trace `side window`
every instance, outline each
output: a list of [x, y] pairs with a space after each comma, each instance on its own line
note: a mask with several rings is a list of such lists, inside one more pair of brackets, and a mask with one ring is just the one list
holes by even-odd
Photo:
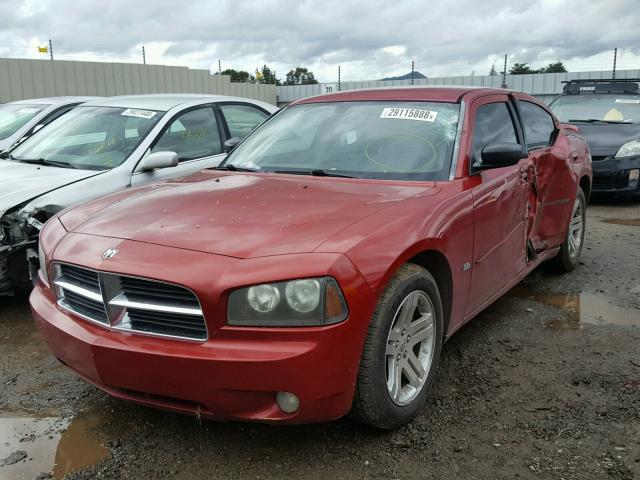
[[525, 136], [527, 143], [529, 149], [547, 146], [551, 143], [552, 137], [555, 130], [555, 124], [548, 112], [539, 106], [529, 102], [523, 101], [519, 101], [520, 112], [522, 117], [522, 121], [525, 132]]
[[268, 114], [254, 107], [246, 105], [238, 105], [228, 104], [219, 106], [225, 118], [231, 137], [238, 137], [242, 139], [265, 120], [268, 116]]
[[472, 164], [481, 164], [481, 153], [483, 148], [488, 145], [498, 143], [519, 143], [517, 138], [515, 129], [511, 115], [506, 102], [500, 102], [483, 105], [477, 109], [473, 130], [472, 149], [471, 153], [472, 159]]
[[176, 118], [163, 133], [151, 150], [152, 152], [163, 151], [172, 151], [177, 153], [180, 161], [183, 161], [206, 157], [222, 153], [222, 147], [216, 117], [212, 108], [207, 107], [188, 112]]

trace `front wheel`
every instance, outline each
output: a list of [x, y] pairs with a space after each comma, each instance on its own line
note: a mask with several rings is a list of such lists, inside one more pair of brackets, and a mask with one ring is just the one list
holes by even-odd
[[553, 269], [562, 272], [568, 272], [574, 269], [578, 265], [584, 241], [586, 221], [586, 198], [584, 192], [579, 187], [573, 208], [570, 223], [568, 229], [567, 234], [559, 252], [550, 262]]
[[372, 318], [361, 361], [351, 415], [358, 420], [382, 429], [396, 428], [411, 421], [425, 403], [427, 393], [437, 371], [443, 338], [443, 321], [442, 304], [437, 285], [432, 275], [426, 269], [414, 264], [407, 264], [401, 267], [382, 295]]

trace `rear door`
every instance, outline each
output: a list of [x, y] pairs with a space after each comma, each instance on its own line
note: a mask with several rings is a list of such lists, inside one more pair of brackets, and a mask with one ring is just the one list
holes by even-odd
[[[466, 313], [472, 313], [512, 281], [526, 266], [526, 229], [531, 172], [531, 159], [523, 158], [517, 165], [470, 172], [478, 183], [472, 189], [474, 208], [474, 248], [472, 278], [469, 298]], [[497, 95], [483, 98], [472, 105], [471, 110], [473, 121], [470, 158], [472, 167], [482, 163], [481, 152], [484, 147], [498, 143], [513, 143], [521, 145], [524, 153], [523, 137], [513, 105], [507, 95]]]
[[564, 238], [575, 195], [575, 180], [572, 173], [571, 162], [572, 155], [578, 157], [578, 152], [571, 152], [572, 147], [565, 137], [560, 137], [555, 119], [545, 107], [533, 102], [528, 96], [518, 95], [517, 106], [523, 129], [528, 151], [534, 166], [535, 173], [532, 192], [536, 195], [531, 204], [531, 222], [528, 228], [528, 238], [533, 249], [538, 252], [560, 244]]
[[139, 171], [135, 172], [132, 177], [132, 186], [136, 186], [167, 179], [189, 175], [205, 168], [215, 167], [224, 159], [223, 144], [224, 132], [218, 116], [213, 106], [200, 106], [177, 114], [167, 125], [159, 136], [152, 144], [149, 152], [170, 151], [178, 154], [179, 163], [176, 167], [166, 168], [143, 172]]

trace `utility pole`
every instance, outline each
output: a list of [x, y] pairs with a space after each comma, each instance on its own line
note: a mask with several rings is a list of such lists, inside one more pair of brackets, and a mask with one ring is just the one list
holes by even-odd
[[502, 74], [502, 83], [501, 87], [503, 88], [507, 88], [506, 80], [507, 68], [507, 54], [505, 54], [504, 57], [504, 66]]
[[412, 59], [411, 66], [411, 85], [414, 85], [414, 62]]
[[218, 63], [218, 74], [221, 74], [221, 61], [219, 58]]
[[612, 79], [614, 79], [615, 81], [616, 75], [617, 57], [617, 48], [615, 48], [614, 51], [613, 70]]
[[51, 39], [49, 39], [49, 46], [50, 60], [54, 61], [53, 52], [53, 48]]
[[143, 44], [142, 49], [142, 56], [143, 64], [146, 64], [146, 58], [145, 47]]
[[339, 64], [338, 69], [338, 91], [341, 91], [341, 68]]

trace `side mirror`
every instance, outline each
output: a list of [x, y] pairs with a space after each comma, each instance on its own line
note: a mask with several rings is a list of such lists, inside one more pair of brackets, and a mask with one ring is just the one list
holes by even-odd
[[496, 143], [484, 147], [481, 152], [482, 163], [472, 165], [475, 171], [494, 168], [498, 168], [517, 164], [520, 159], [524, 157], [522, 146], [514, 143]]
[[229, 139], [224, 143], [224, 149], [225, 153], [229, 153], [230, 152], [240, 143], [242, 139], [238, 137], [233, 137]]
[[141, 166], [141, 170], [146, 171], [165, 168], [174, 167], [178, 165], [178, 156], [176, 152], [168, 151], [158, 151], [150, 154], [142, 160]]

